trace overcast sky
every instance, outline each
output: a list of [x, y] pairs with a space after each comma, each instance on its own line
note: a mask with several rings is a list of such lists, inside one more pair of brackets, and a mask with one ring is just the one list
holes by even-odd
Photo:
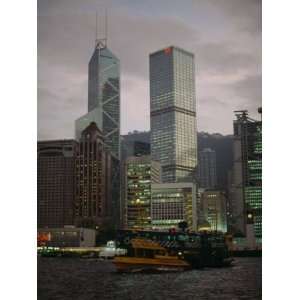
[[[82, 0], [38, 0], [38, 139], [74, 138], [74, 121], [87, 112], [87, 77], [88, 63], [94, 49], [95, 35], [95, 15], [104, 16], [106, 7], [108, 11], [108, 47], [119, 57], [121, 65], [121, 134], [136, 130], [150, 130], [149, 53], [171, 45], [181, 47], [195, 54], [196, 78], [197, 120], [198, 131], [217, 132], [224, 134], [232, 134], [233, 110], [248, 109], [252, 117], [258, 117], [256, 110], [261, 104], [261, 0], [255, 0]], [[101, 19], [100, 29], [104, 34], [104, 18]]]

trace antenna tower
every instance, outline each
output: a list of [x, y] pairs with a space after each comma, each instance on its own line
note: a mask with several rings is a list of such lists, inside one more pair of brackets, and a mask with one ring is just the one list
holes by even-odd
[[98, 12], [96, 12], [96, 29], [95, 44], [95, 48], [99, 48], [99, 49], [108, 47], [107, 46], [107, 8], [105, 11], [105, 34], [104, 38], [99, 38], [98, 35]]

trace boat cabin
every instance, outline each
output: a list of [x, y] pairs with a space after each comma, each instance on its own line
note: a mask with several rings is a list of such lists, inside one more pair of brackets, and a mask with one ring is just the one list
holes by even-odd
[[153, 258], [157, 256], [164, 256], [168, 255], [167, 250], [159, 245], [158, 243], [151, 240], [139, 239], [132, 239], [131, 243], [131, 247], [128, 250], [128, 256], [140, 257], [149, 258]]

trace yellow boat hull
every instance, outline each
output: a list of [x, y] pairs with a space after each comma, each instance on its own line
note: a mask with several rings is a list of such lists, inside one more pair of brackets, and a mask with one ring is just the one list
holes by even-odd
[[126, 272], [144, 270], [153, 270], [170, 271], [183, 270], [190, 269], [190, 265], [186, 261], [179, 259], [176, 257], [168, 256], [164, 256], [152, 258], [130, 257], [121, 256], [114, 258], [113, 262], [118, 272]]

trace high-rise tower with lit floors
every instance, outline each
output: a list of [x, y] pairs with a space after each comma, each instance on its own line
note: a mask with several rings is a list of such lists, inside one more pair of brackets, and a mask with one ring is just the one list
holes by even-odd
[[231, 224], [233, 232], [246, 234], [247, 223], [253, 224], [255, 236], [258, 242], [261, 240], [262, 234], [262, 121], [255, 120], [249, 117], [247, 111], [236, 111], [236, 120], [234, 120], [234, 158], [233, 173], [230, 191], [231, 197], [230, 209], [232, 213]]
[[182, 49], [175, 47], [169, 47], [151, 54], [150, 55], [150, 78], [151, 120], [151, 152], [152, 160], [159, 161], [162, 167], [162, 181], [165, 182], [193, 181], [197, 162], [196, 110], [195, 85], [194, 55]]

